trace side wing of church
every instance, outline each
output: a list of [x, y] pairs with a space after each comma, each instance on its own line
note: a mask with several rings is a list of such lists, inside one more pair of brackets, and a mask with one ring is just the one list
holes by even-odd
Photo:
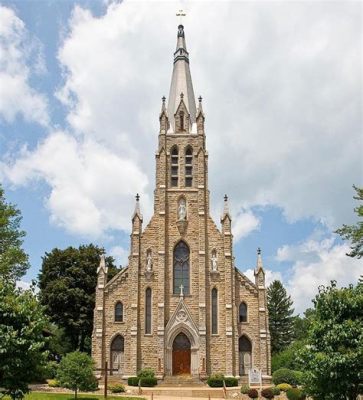
[[92, 355], [100, 371], [106, 361], [120, 379], [135, 376], [140, 369], [147, 367], [152, 368], [160, 380], [169, 375], [188, 374], [200, 379], [215, 373], [239, 377], [245, 381], [250, 367], [259, 368], [267, 380], [270, 373], [270, 339], [266, 298], [265, 275], [259, 250], [253, 283], [234, 266], [233, 239], [227, 196], [225, 196], [220, 229], [210, 217], [208, 181], [208, 156], [204, 126], [205, 117], [201, 97], [196, 105], [189, 65], [189, 54], [186, 48], [184, 27], [179, 25], [172, 78], [168, 102], [163, 97], [160, 118], [160, 128], [156, 158], [156, 185], [154, 193], [154, 213], [148, 225], [144, 229], [138, 195], [132, 221], [131, 244], [128, 267], [124, 268], [111, 280], [107, 282], [107, 269], [103, 257], [99, 265], [92, 342]]

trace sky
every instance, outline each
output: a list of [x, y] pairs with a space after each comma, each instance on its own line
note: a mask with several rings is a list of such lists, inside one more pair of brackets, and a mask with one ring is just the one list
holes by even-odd
[[168, 95], [179, 19], [175, 14], [181, 7], [187, 14], [183, 21], [195, 94], [202, 95], [205, 114], [212, 216], [219, 225], [224, 193], [228, 194], [233, 224], [235, 266], [252, 278], [256, 262], [256, 249], [261, 246], [267, 282], [280, 278], [293, 299], [296, 313], [301, 313], [309, 306], [319, 287], [335, 279], [340, 287], [355, 283], [363, 272], [363, 261], [346, 257], [350, 244], [343, 241], [333, 232], [343, 224], [356, 222], [353, 184], [363, 186], [362, 77], [362, 3], [345, 1], [177, 2], [26, 0], [20, 1], [0, 1], [0, 179], [8, 201], [17, 204], [23, 215], [22, 227], [27, 233], [23, 246], [30, 256], [31, 267], [19, 285], [25, 286], [39, 275], [43, 255], [53, 249], [92, 243], [102, 246], [123, 266], [127, 265], [131, 219], [136, 193], [140, 193], [145, 227], [152, 214], [155, 165], [161, 97]]

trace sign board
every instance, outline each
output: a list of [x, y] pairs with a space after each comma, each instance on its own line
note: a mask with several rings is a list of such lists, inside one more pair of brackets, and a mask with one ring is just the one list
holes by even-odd
[[255, 368], [251, 368], [249, 371], [249, 384], [261, 384], [262, 382], [262, 375], [261, 370], [259, 370]]

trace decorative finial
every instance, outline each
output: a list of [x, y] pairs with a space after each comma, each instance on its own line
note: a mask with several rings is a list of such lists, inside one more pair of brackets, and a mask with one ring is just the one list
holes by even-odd
[[137, 193], [135, 197], [137, 202], [139, 202], [140, 197], [141, 196]]
[[184, 294], [183, 291], [184, 287], [181, 283], [180, 288], [180, 298], [184, 298]]
[[166, 97], [164, 96], [163, 95], [162, 100], [163, 105], [165, 105]]
[[181, 29], [182, 32], [182, 36], [184, 36], [182, 21], [182, 18], [186, 16], [186, 14], [183, 10], [179, 10], [176, 14], [177, 17], [180, 17], [178, 29], [179, 29], [178, 33], [178, 37]]
[[257, 254], [260, 255], [261, 255], [261, 249], [259, 246], [257, 249]]
[[224, 197], [224, 201], [227, 202], [228, 201], [228, 197], [225, 193]]
[[198, 101], [199, 99], [199, 103], [202, 103], [202, 96], [199, 96]]
[[183, 92], [181, 92], [180, 97], [182, 100], [184, 96]]

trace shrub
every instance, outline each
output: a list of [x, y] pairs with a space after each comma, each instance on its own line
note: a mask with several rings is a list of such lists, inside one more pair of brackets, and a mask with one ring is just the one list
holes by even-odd
[[48, 386], [51, 387], [60, 387], [59, 381], [55, 379], [48, 379], [47, 382]]
[[261, 393], [262, 397], [266, 399], [273, 399], [274, 397], [274, 395], [271, 388], [266, 388], [261, 391]]
[[144, 378], [140, 378], [140, 385], [143, 387], [153, 387], [157, 385], [157, 379], [154, 377], [142, 377]]
[[299, 384], [301, 381], [301, 373], [297, 373], [297, 371], [290, 370], [286, 368], [281, 368], [273, 373], [272, 378], [274, 384], [277, 385], [281, 383], [287, 383], [293, 386]]
[[136, 376], [132, 377], [129, 377], [128, 380], [128, 385], [131, 386], [138, 386], [139, 382], [139, 380], [140, 378]]
[[278, 384], [277, 387], [279, 389], [282, 391], [286, 392], [288, 390], [292, 388], [293, 387], [289, 384], [285, 383], [280, 383], [282, 384]]
[[247, 385], [242, 385], [241, 388], [241, 393], [244, 394], [248, 394], [248, 392], [250, 389], [251, 388]]
[[250, 389], [247, 394], [248, 394], [248, 396], [252, 399], [257, 399], [258, 397], [258, 391], [255, 389]]
[[113, 393], [121, 393], [125, 392], [125, 388], [123, 384], [117, 383], [115, 384], [108, 385], [108, 390], [109, 390]]
[[145, 368], [139, 371], [137, 376], [140, 378], [155, 378], [155, 374], [153, 369], [151, 368]]
[[225, 379], [223, 374], [216, 374], [212, 375], [208, 378], [207, 383], [210, 387], [223, 387], [223, 380], [225, 380]]
[[46, 378], [49, 379], [54, 379], [56, 376], [58, 369], [59, 364], [55, 361], [50, 361], [46, 364], [45, 368]]
[[279, 388], [280, 387], [274, 386], [276, 387], [272, 387], [271, 389], [274, 395], [280, 395], [281, 391]]
[[301, 389], [295, 388], [290, 388], [286, 393], [288, 399], [291, 400], [303, 400], [307, 397], [306, 396]]
[[233, 387], [238, 386], [238, 379], [233, 377], [228, 377], [224, 378], [224, 379], [226, 387]]

